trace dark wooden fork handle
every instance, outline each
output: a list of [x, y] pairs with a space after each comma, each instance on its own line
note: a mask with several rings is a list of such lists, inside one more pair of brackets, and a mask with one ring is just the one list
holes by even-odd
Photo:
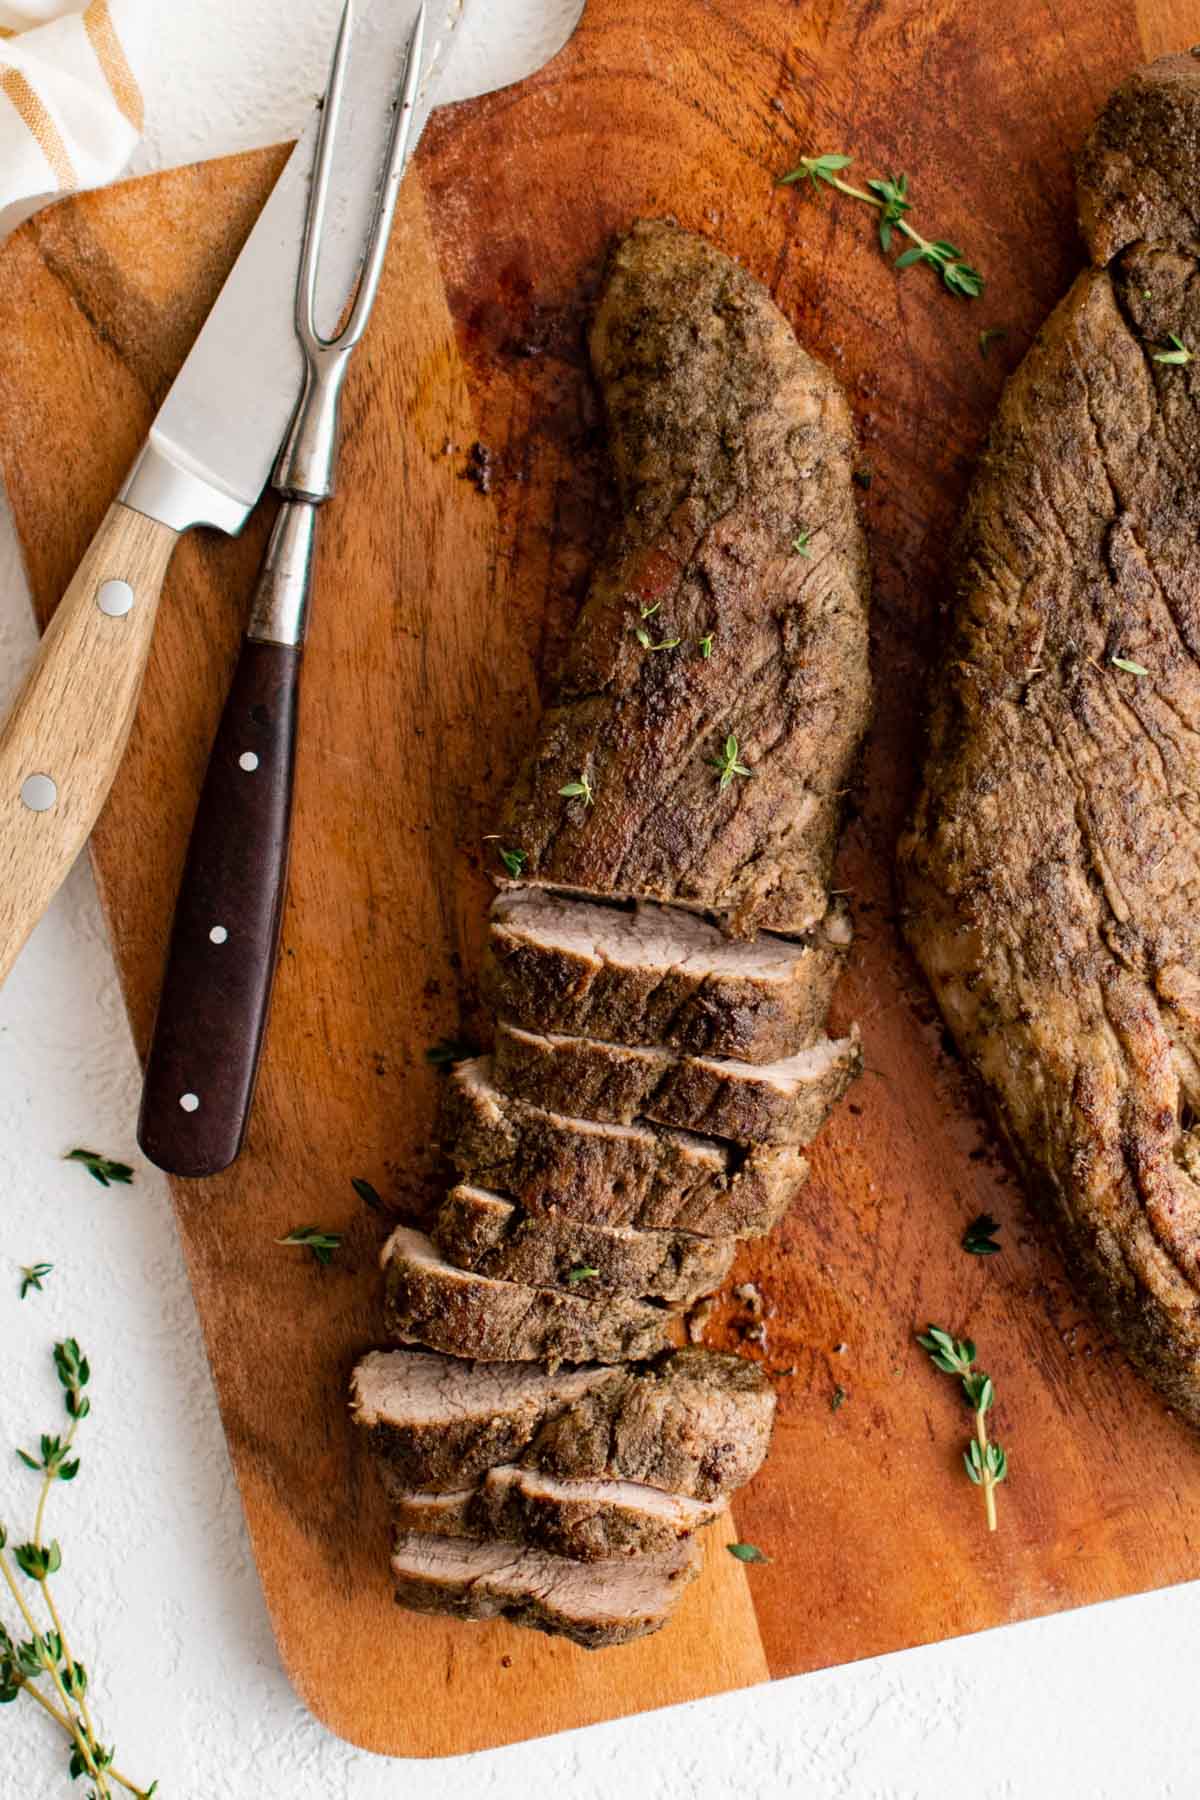
[[275, 970], [287, 876], [301, 650], [296, 646], [246, 639], [215, 740], [193, 828], [174, 920], [165, 975], [145, 1078], [138, 1136], [143, 1151], [159, 1167], [181, 1176], [207, 1176], [227, 1167], [239, 1153], [249, 1118]]

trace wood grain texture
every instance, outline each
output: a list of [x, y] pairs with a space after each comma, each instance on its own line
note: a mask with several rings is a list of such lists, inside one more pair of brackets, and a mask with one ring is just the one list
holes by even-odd
[[[890, 864], [920, 756], [920, 699], [938, 637], [946, 545], [1004, 376], [1077, 267], [1070, 158], [1107, 92], [1144, 54], [1200, 40], [1200, 5], [1186, 0], [1015, 0], [1002, 11], [961, 0], [659, 0], [590, 0], [579, 34], [555, 64], [527, 84], [435, 118], [406, 191], [378, 313], [348, 382], [340, 492], [324, 518], [302, 712], [291, 900], [259, 1100], [243, 1160], [225, 1177], [174, 1189], [178, 1216], [257, 1557], [285, 1664], [303, 1696], [332, 1728], [371, 1748], [416, 1756], [467, 1750], [1183, 1579], [1195, 1574], [1200, 1450], [1096, 1332], [997, 1155], [894, 930]], [[430, 1140], [438, 1087], [421, 1050], [448, 1031], [483, 1029], [477, 987], [493, 810], [534, 722], [611, 514], [581, 334], [609, 235], [639, 213], [667, 213], [711, 236], [766, 279], [804, 342], [840, 372], [854, 403], [872, 484], [862, 498], [874, 556], [877, 717], [839, 870], [859, 927], [837, 1019], [862, 1021], [867, 1073], [815, 1149], [813, 1178], [776, 1235], [738, 1260], [767, 1296], [767, 1365], [780, 1372], [781, 1418], [769, 1468], [737, 1501], [735, 1530], [775, 1559], [747, 1570], [715, 1549], [673, 1626], [646, 1643], [594, 1656], [497, 1625], [466, 1627], [396, 1614], [388, 1599], [380, 1497], [349, 1433], [341, 1394], [353, 1354], [378, 1334], [377, 1220], [357, 1207], [348, 1177], [365, 1175], [393, 1201], [422, 1211], [439, 1191]], [[183, 172], [58, 207], [18, 233], [0, 263], [0, 452], [40, 616], [48, 617], [280, 163], [277, 154]], [[92, 842], [138, 1044], [145, 1047], [187, 833], [270, 510], [236, 543], [197, 533], [177, 553], [126, 767]], [[882, 262], [862, 208], [772, 186], [801, 150], [853, 151], [858, 171], [908, 169], [921, 223], [960, 242], [991, 278], [983, 301], [957, 303], [919, 269], [897, 278]], [[989, 1540], [959, 1460], [965, 1415], [911, 1340], [929, 1318], [975, 1335], [998, 1386], [997, 1428], [1013, 1455], [998, 1534]], [[271, 1240], [314, 1219], [348, 1234], [343, 1258], [326, 1272]], [[972, 1260], [957, 1247], [964, 1224], [985, 1208], [1002, 1220], [1003, 1256]], [[476, 439], [493, 453], [489, 494], [463, 478]], [[717, 1314], [713, 1342], [737, 1338], [733, 1300]], [[980, 358], [978, 330], [1001, 323], [1009, 336]]]
[[[26, 939], [86, 843], [122, 759], [136, 709], [155, 624], [163, 580], [179, 534], [115, 502], [109, 508], [65, 593], [0, 732], [0, 983], [4, 980]], [[107, 583], [120, 583], [123, 589], [103, 610], [98, 601]], [[46, 793], [30, 805], [25, 783], [41, 777]]]

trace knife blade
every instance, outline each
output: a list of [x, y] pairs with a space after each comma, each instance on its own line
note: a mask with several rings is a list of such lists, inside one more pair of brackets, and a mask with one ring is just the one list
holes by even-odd
[[[301, 135], [126, 479], [60, 602], [0, 734], [0, 983], [6, 978], [22, 946], [82, 848], [108, 795], [132, 727], [165, 575], [180, 534], [198, 525], [238, 533], [261, 494], [298, 402], [304, 365], [293, 324], [295, 282], [319, 110]], [[356, 22], [344, 99], [346, 139], [363, 166], [379, 166], [374, 142], [395, 62], [410, 34], [418, 0], [368, 0]], [[328, 217], [321, 291], [347, 292], [364, 234], [350, 183], [345, 183], [347, 202]], [[414, 143], [434, 103], [435, 87], [460, 35], [468, 0], [439, 0], [413, 116]]]

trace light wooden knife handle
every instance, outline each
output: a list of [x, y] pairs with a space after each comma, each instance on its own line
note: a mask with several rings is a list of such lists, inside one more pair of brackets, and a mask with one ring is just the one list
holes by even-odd
[[0, 983], [3, 979], [85, 843], [108, 794], [130, 732], [150, 646], [163, 581], [179, 533], [117, 502], [110, 507], [45, 633], [33, 665], [0, 732]]

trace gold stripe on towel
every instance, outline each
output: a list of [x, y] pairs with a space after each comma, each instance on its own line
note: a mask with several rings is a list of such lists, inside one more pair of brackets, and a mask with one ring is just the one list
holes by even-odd
[[69, 190], [78, 185], [75, 170], [63, 139], [46, 107], [23, 73], [15, 68], [2, 68], [0, 72], [0, 89], [7, 97], [41, 149], [60, 189]]
[[109, 10], [108, 0], [91, 0], [83, 15], [84, 28], [119, 109], [128, 122], [140, 133], [144, 124], [144, 104], [142, 94], [114, 27]]

